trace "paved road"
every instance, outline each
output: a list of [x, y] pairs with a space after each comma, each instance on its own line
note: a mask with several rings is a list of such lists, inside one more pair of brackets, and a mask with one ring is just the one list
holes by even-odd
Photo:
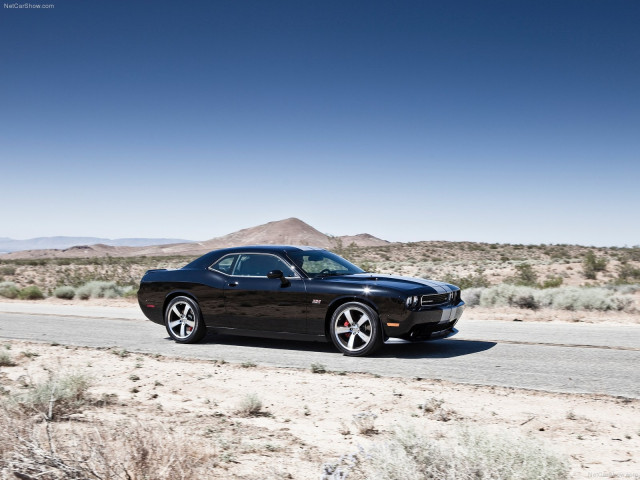
[[366, 358], [351, 358], [340, 355], [328, 344], [210, 335], [197, 345], [180, 345], [168, 339], [164, 328], [143, 319], [136, 308], [83, 307], [9, 303], [0, 304], [0, 338], [18, 339], [97, 347], [111, 346], [128, 350], [207, 359], [224, 359], [231, 362], [251, 361], [263, 365], [308, 368], [311, 363], [321, 363], [331, 370], [368, 372], [388, 376], [417, 377], [428, 379], [446, 379], [457, 382], [518, 387], [563, 392], [598, 393], [640, 398], [640, 326], [620, 326], [557, 324], [462, 320], [459, 334], [449, 339], [412, 344], [392, 339], [377, 356]]

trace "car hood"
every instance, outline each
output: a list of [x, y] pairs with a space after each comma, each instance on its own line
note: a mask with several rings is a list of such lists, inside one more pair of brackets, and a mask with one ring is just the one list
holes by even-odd
[[458, 287], [442, 282], [419, 278], [380, 274], [363, 273], [358, 274], [339, 276], [326, 277], [322, 280], [333, 283], [354, 283], [373, 286], [381, 288], [386, 288], [409, 293], [417, 292], [424, 293], [446, 293], [460, 289]]

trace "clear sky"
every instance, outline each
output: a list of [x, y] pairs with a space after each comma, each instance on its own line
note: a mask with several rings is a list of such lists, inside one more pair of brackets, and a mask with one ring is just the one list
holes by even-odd
[[57, 235], [114, 237], [172, 237], [203, 240], [269, 221], [296, 216], [324, 232], [339, 235], [366, 232], [393, 241], [452, 240], [529, 243], [577, 243], [591, 245], [640, 245], [640, 2], [635, 0], [427, 1], [262, 0], [192, 1], [46, 0], [54, 9], [0, 8], [0, 237], [22, 238]]

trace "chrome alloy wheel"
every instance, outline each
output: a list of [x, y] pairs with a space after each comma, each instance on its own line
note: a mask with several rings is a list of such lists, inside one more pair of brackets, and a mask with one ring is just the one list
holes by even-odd
[[334, 317], [333, 333], [334, 338], [342, 347], [347, 353], [356, 353], [365, 349], [372, 341], [374, 334], [373, 320], [365, 309], [357, 305], [350, 305]]
[[191, 305], [185, 301], [179, 301], [174, 303], [168, 313], [167, 324], [173, 335], [178, 339], [186, 339], [191, 335], [196, 325], [195, 312]]

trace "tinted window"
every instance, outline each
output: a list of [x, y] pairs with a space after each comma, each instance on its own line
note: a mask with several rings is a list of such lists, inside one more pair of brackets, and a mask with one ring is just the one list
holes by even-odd
[[231, 274], [233, 266], [238, 256], [239, 255], [229, 255], [224, 257], [217, 262], [213, 264], [210, 268], [222, 272], [226, 274]]
[[325, 250], [318, 250], [316, 251], [298, 251], [288, 252], [289, 256], [293, 262], [305, 272], [309, 277], [313, 277], [329, 275], [346, 275], [358, 273], [363, 273], [363, 270], [339, 256]]
[[296, 275], [284, 261], [274, 255], [264, 254], [243, 254], [239, 256], [232, 273], [235, 276], [262, 276], [266, 277], [269, 272], [275, 270], [280, 270], [284, 273], [285, 277], [295, 277]]

